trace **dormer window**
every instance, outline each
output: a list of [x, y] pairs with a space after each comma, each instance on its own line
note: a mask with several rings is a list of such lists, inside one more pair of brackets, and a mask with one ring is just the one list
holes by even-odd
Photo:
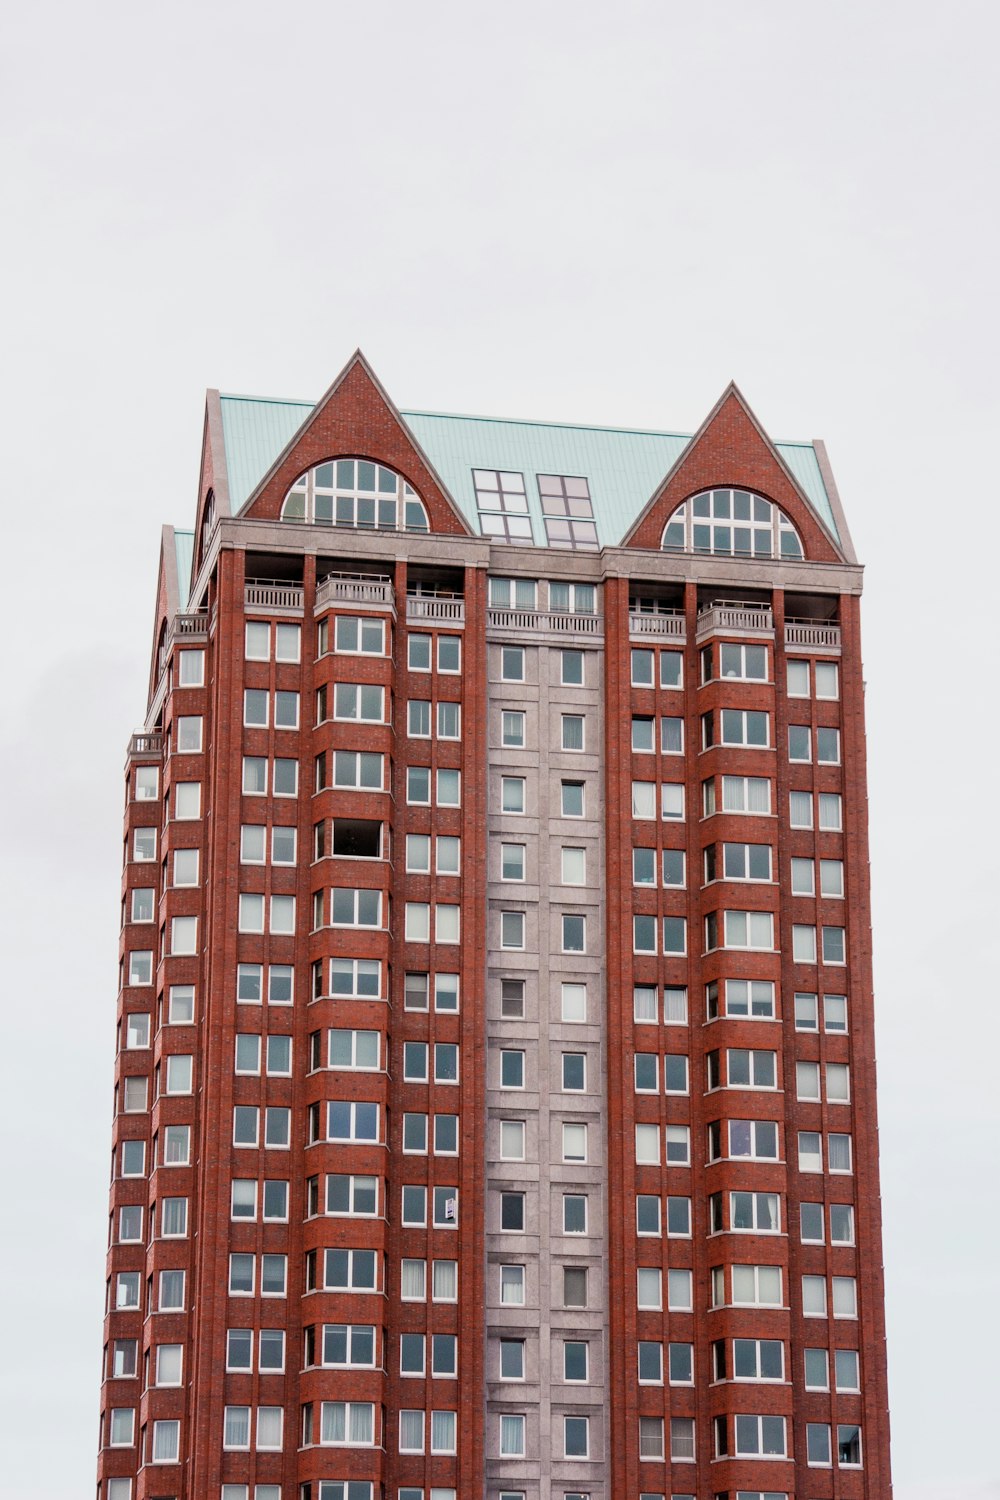
[[346, 527], [362, 530], [399, 530], [428, 532], [427, 512], [417, 494], [403, 478], [387, 467], [363, 459], [339, 458], [318, 465], [299, 477], [290, 488], [283, 503], [281, 520]]
[[704, 491], [687, 500], [673, 512], [664, 530], [661, 544], [662, 550], [716, 555], [769, 558], [776, 557], [795, 559], [805, 557], [798, 531], [778, 506], [758, 495], [742, 489], [721, 488]]

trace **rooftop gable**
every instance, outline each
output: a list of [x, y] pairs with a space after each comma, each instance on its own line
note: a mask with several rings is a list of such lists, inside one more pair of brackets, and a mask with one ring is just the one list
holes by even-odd
[[[392, 408], [441, 486], [460, 511], [468, 528], [478, 536], [480, 526], [473, 475], [475, 468], [523, 473], [535, 544], [545, 546], [546, 534], [537, 482], [539, 473], [585, 477], [589, 484], [599, 545], [618, 546], [631, 532], [692, 440], [691, 435], [666, 431], [458, 415]], [[318, 407], [308, 401], [278, 400], [223, 394], [219, 400], [230, 499], [234, 515], [243, 508]], [[841, 541], [837, 504], [828, 473], [825, 478], [817, 445], [810, 442], [771, 442], [767, 439], [787, 480], [814, 513], [836, 545]]]

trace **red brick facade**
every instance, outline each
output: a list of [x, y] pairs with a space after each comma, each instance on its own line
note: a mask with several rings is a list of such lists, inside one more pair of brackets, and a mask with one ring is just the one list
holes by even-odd
[[[492, 685], [487, 665], [488, 574], [546, 573], [552, 553], [513, 557], [476, 536], [364, 364], [354, 361], [236, 518], [228, 517], [218, 448], [208, 431], [197, 525], [194, 610], [175, 594], [167, 535], [158, 596], [148, 726], [127, 757], [122, 949], [98, 1500], [275, 1500], [499, 1499], [486, 1481], [489, 1390], [487, 1250], [488, 782]], [[551, 1481], [544, 1454], [499, 1492], [532, 1500], [784, 1496], [798, 1500], [881, 1500], [890, 1495], [872, 1005], [859, 578], [736, 393], [729, 392], [618, 548], [570, 556], [601, 592], [603, 707], [604, 1060], [607, 1450], [579, 1491]], [[369, 458], [400, 473], [425, 502], [431, 535], [356, 533], [279, 523], [283, 495], [303, 471], [340, 453]], [[711, 485], [741, 486], [778, 504], [799, 530], [807, 562], [744, 563], [661, 552], [662, 528], [678, 504]], [[213, 485], [221, 513], [201, 531]]]

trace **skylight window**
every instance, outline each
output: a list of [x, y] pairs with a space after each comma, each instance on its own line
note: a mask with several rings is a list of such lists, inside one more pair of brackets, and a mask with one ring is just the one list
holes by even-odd
[[391, 469], [367, 460], [340, 457], [316, 466], [298, 478], [286, 494], [281, 515], [283, 520], [370, 530], [429, 531], [428, 518], [422, 502], [409, 484]]
[[584, 477], [539, 474], [537, 478], [548, 543], [550, 547], [595, 550], [599, 547], [588, 480]]
[[778, 506], [760, 496], [744, 490], [724, 488], [705, 491], [686, 501], [674, 511], [664, 530], [661, 544], [662, 550], [733, 556], [799, 558], [804, 556], [801, 540], [792, 522]]
[[523, 473], [515, 472], [473, 469], [473, 477], [482, 535], [501, 541], [534, 543]]

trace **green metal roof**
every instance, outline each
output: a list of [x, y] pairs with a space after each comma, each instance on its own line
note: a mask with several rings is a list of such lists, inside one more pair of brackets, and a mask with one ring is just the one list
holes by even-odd
[[[472, 473], [475, 467], [524, 473], [536, 545], [545, 545], [545, 532], [535, 476], [542, 473], [588, 478], [600, 545], [619, 545], [691, 438], [686, 434], [403, 411], [401, 415], [476, 534], [480, 531]], [[232, 510], [236, 514], [313, 409], [312, 403], [222, 395], [220, 401]], [[774, 445], [830, 532], [837, 537], [835, 519], [812, 444], [787, 442]]]
[[189, 599], [192, 581], [192, 571], [194, 548], [194, 532], [174, 529], [175, 554], [178, 580], [178, 596], [181, 610], [185, 610]]

